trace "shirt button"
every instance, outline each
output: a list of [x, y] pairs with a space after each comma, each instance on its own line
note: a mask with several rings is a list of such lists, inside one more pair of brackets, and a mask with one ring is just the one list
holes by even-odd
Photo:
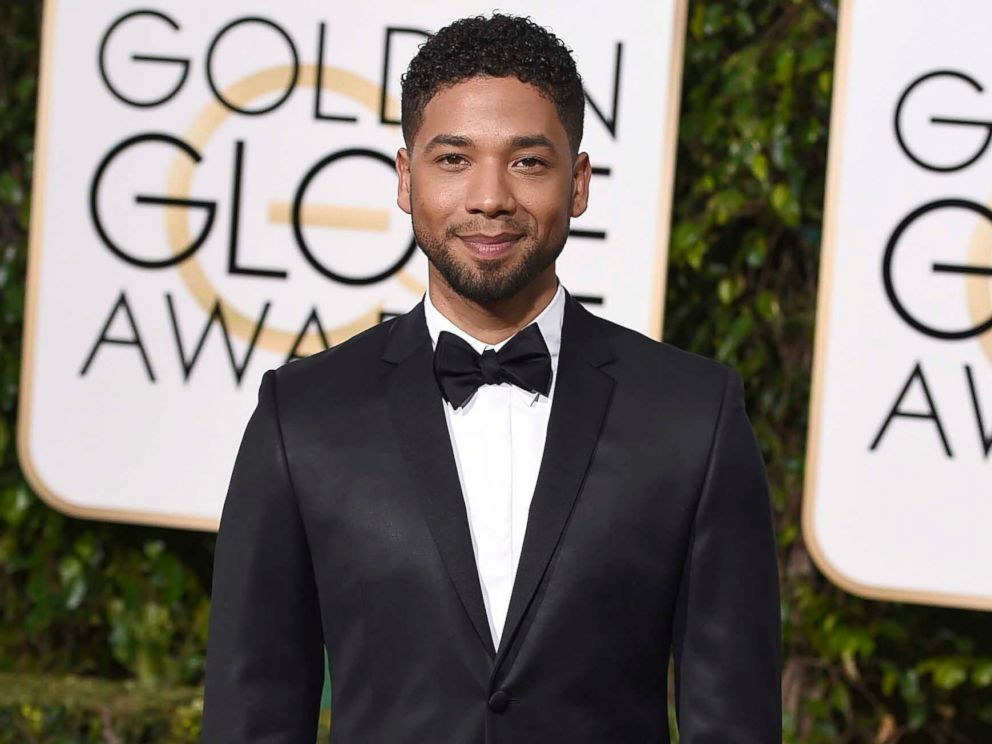
[[504, 690], [498, 690], [492, 694], [489, 700], [489, 706], [492, 711], [496, 713], [501, 713], [507, 710], [510, 700], [509, 696]]

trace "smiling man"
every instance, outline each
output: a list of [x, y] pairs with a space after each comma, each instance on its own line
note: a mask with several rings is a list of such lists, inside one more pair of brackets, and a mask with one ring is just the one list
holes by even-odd
[[590, 744], [668, 741], [668, 660], [674, 655], [674, 693], [681, 744], [776, 744], [781, 741], [779, 588], [771, 509], [763, 461], [744, 409], [742, 377], [735, 370], [599, 318], [580, 306], [558, 279], [554, 263], [566, 244], [570, 220], [586, 211], [591, 170], [581, 144], [584, 97], [572, 57], [559, 38], [526, 19], [497, 14], [455, 21], [423, 44], [403, 79], [402, 120], [405, 145], [397, 154], [398, 205], [410, 215], [418, 244], [429, 259], [429, 292], [413, 309], [324, 352], [266, 373], [235, 464], [218, 534], [208, 648], [203, 737], [204, 744], [298, 744], [314, 740], [326, 647], [332, 679], [333, 741], [337, 744]]

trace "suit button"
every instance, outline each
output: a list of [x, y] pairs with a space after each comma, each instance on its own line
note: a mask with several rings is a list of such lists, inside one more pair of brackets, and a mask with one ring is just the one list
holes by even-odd
[[510, 700], [509, 696], [504, 690], [498, 690], [492, 694], [489, 700], [489, 706], [492, 711], [496, 713], [501, 713], [507, 710]]

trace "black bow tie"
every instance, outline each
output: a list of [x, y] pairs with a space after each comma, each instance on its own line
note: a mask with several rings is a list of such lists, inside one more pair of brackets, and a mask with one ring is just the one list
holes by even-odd
[[444, 398], [455, 408], [462, 406], [481, 385], [508, 382], [530, 392], [539, 392], [548, 395], [552, 374], [550, 353], [536, 322], [515, 334], [498, 352], [487, 348], [481, 355], [462, 337], [447, 331], [441, 331], [438, 336], [434, 353], [434, 372]]

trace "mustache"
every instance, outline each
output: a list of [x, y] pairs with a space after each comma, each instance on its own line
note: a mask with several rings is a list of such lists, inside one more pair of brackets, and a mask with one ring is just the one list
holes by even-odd
[[528, 225], [513, 219], [508, 219], [493, 223], [474, 221], [469, 221], [449, 226], [445, 232], [446, 238], [451, 239], [460, 234], [496, 234], [502, 232], [508, 232], [519, 233], [526, 237], [532, 237], [532, 228]]

